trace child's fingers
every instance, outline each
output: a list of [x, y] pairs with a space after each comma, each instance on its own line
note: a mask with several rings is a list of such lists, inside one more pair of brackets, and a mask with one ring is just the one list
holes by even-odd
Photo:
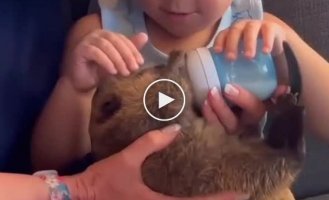
[[225, 30], [220, 32], [217, 36], [214, 43], [214, 49], [217, 53], [221, 53], [223, 51], [225, 42], [226, 40], [227, 35], [229, 31], [227, 29]]
[[257, 37], [258, 37], [261, 26], [261, 23], [258, 21], [249, 21], [246, 26], [243, 34], [244, 40], [244, 44], [245, 56], [249, 58], [253, 58], [254, 57], [256, 53]]
[[120, 34], [119, 36], [126, 44], [130, 49], [135, 58], [137, 63], [140, 65], [142, 65], [144, 63], [144, 59], [142, 55], [138, 49], [133, 43], [133, 42], [123, 35]]
[[139, 67], [139, 66], [133, 53], [131, 49], [125, 41], [123, 40], [118, 36], [118, 38], [112, 41], [112, 43], [115, 47], [121, 56], [124, 61], [125, 61], [126, 65], [127, 66], [129, 70], [134, 71], [138, 69]]
[[225, 87], [225, 96], [231, 101], [238, 106], [244, 111], [243, 113], [243, 117], [244, 123], [251, 124], [258, 123], [264, 114], [266, 109], [265, 110], [265, 106], [260, 99], [259, 99], [254, 95], [245, 89], [237, 85], [227, 84]]
[[131, 48], [135, 56], [137, 61], [140, 65], [144, 64], [144, 60], [143, 56], [140, 51], [140, 50], [146, 43], [148, 39], [147, 35], [143, 33], [139, 33], [141, 34], [134, 35], [132, 38], [128, 38], [122, 35], [122, 36], [127, 42]]
[[129, 70], [128, 72], [126, 64], [120, 54], [117, 50], [115, 46], [106, 38], [98, 37], [91, 41], [91, 44], [97, 47], [103, 51], [113, 63], [115, 68], [117, 69], [117, 71], [123, 75], [129, 75]]
[[[87, 61], [92, 61], [96, 63], [107, 71], [112, 74], [117, 74], [117, 70], [115, 68], [113, 63], [108, 57], [101, 49], [96, 46], [92, 45], [88, 45], [84, 50], [85, 57]], [[81, 68], [80, 70], [82, 70]]]
[[210, 92], [208, 98], [209, 102], [208, 100], [210, 106], [216, 115], [218, 119], [223, 125], [229, 133], [234, 133], [238, 127], [238, 120], [237, 118], [229, 107], [225, 102], [223, 98], [219, 92], [217, 88], [213, 88]]
[[269, 23], [264, 23], [262, 26], [261, 30], [262, 36], [264, 43], [263, 52], [266, 53], [270, 53], [272, 51], [275, 38], [276, 32], [276, 27]]
[[235, 60], [237, 57], [238, 47], [240, 39], [244, 30], [245, 22], [241, 22], [234, 25], [229, 29], [229, 33], [227, 35], [225, 43], [225, 47], [227, 56], [227, 58], [231, 60]]
[[148, 40], [148, 35], [145, 33], [141, 32], [135, 35], [128, 39], [130, 39], [130, 40], [139, 50], [144, 47], [145, 43], [146, 44]]
[[[121, 59], [124, 63], [124, 66], [120, 65], [115, 67], [119, 67], [121, 69], [122, 75], [128, 75], [130, 74], [130, 70], [136, 70], [138, 69], [138, 65], [130, 49], [124, 41], [115, 33], [110, 33], [104, 32], [103, 35], [103, 37], [111, 43], [114, 47], [118, 53]], [[119, 59], [119, 57], [115, 58], [118, 59]], [[110, 53], [112, 52], [107, 52]]]

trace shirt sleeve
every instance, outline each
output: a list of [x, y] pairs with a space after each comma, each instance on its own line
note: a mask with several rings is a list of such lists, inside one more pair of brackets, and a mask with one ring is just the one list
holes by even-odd
[[263, 18], [263, 7], [262, 0], [233, 0], [232, 5], [232, 13], [233, 23], [234, 23], [240, 20], [247, 19], [251, 19], [262, 20]]

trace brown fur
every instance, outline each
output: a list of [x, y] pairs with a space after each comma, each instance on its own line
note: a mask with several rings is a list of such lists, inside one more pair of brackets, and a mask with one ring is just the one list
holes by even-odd
[[[289, 189], [302, 166], [303, 157], [302, 126], [302, 108], [294, 105], [292, 97], [288, 95], [281, 99], [272, 112], [274, 119], [269, 132], [269, 136], [261, 140], [259, 131], [254, 127], [245, 127], [235, 134], [227, 135], [221, 125], [209, 125], [198, 113], [193, 100], [193, 93], [190, 87], [190, 82], [184, 64], [184, 52], [171, 53], [171, 58], [167, 66], [159, 66], [141, 71], [128, 77], [107, 77], [97, 91], [93, 100], [90, 128], [92, 143], [92, 152], [97, 160], [101, 159], [118, 152], [123, 149], [149, 130], [158, 129], [170, 123], [181, 123], [183, 132], [165, 149], [148, 157], [143, 165], [142, 172], [144, 181], [151, 189], [168, 195], [179, 196], [197, 196], [216, 193], [223, 191], [236, 191], [251, 194], [251, 200], [289, 200], [294, 199]], [[143, 105], [143, 95], [147, 85], [160, 78], [166, 78], [174, 80], [183, 87], [186, 95], [186, 107], [180, 116], [171, 122], [162, 122], [152, 119], [145, 111]], [[158, 88], [150, 89], [146, 103], [151, 107], [151, 112], [163, 116], [168, 117], [179, 110], [182, 102], [178, 90], [170, 84], [159, 84]], [[157, 109], [157, 92], [159, 88], [162, 92], [179, 99], [161, 109]]]

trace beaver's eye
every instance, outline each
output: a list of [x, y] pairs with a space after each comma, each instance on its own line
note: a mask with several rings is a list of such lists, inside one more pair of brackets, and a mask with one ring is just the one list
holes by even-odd
[[103, 103], [101, 107], [102, 118], [105, 120], [107, 120], [113, 116], [116, 112], [120, 110], [122, 103], [120, 98], [116, 96], [112, 96], [112, 97]]

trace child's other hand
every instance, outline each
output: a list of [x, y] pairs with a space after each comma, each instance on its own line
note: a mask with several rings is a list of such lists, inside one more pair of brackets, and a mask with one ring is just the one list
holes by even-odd
[[[237, 58], [239, 41], [243, 40], [244, 54], [247, 58], [253, 58], [256, 53], [257, 39], [260, 35], [264, 41], [263, 52], [266, 53], [276, 53], [282, 51], [282, 43], [285, 39], [285, 34], [282, 28], [277, 24], [273, 22], [264, 20], [243, 20], [234, 24], [229, 28], [219, 33], [215, 41], [214, 48], [219, 53], [225, 51], [227, 59], [234, 60]], [[265, 113], [266, 109], [264, 102], [263, 102], [250, 92], [238, 85], [229, 85], [225, 87], [225, 92], [223, 95], [234, 104], [242, 109], [242, 112], [240, 116], [236, 116], [229, 106], [225, 102], [221, 94], [219, 94], [214, 90], [210, 92], [207, 100], [204, 106], [203, 111], [204, 115], [209, 122], [219, 122], [224, 125], [228, 132], [234, 132], [242, 125], [259, 123]], [[279, 86], [273, 96], [273, 100], [287, 91], [284, 86]]]
[[75, 48], [73, 52], [72, 60], [69, 72], [69, 77], [72, 81], [73, 84], [76, 89], [84, 91], [92, 89], [98, 84], [100, 73], [119, 74], [124, 76], [128, 76], [133, 71], [137, 70], [141, 64], [143, 64], [144, 60], [139, 50], [143, 47], [147, 40], [147, 35], [143, 33], [138, 34], [130, 38], [118, 33], [110, 32], [102, 30], [97, 30], [87, 35]]
[[282, 43], [285, 39], [285, 34], [282, 28], [278, 24], [268, 20], [243, 20], [234, 24], [227, 29], [219, 33], [215, 41], [214, 46], [215, 51], [219, 52], [225, 51], [227, 58], [231, 60], [236, 60], [238, 53], [238, 45], [240, 40], [243, 40], [244, 51], [244, 55], [248, 58], [252, 58], [256, 55], [256, 50], [257, 40], [258, 36], [261, 36], [264, 42], [263, 51], [265, 53], [270, 53], [277, 49], [275, 48], [280, 48]]

